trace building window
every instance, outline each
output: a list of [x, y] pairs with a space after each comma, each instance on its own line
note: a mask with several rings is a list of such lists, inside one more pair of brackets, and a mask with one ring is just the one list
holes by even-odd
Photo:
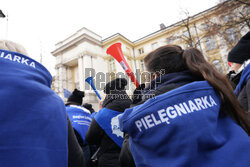
[[215, 40], [213, 36], [208, 36], [210, 37], [205, 37], [205, 40], [206, 48], [208, 51], [212, 50], [216, 48], [216, 44]]
[[247, 14], [250, 14], [250, 7], [247, 7]]
[[156, 42], [157, 43], [153, 43], [152, 46], [152, 50], [154, 50], [158, 47], [158, 43]]
[[237, 32], [236, 28], [229, 28], [231, 29], [227, 29], [226, 32], [228, 40], [230, 43], [234, 43], [238, 41], [239, 40], [239, 36]]
[[223, 68], [221, 62], [218, 60], [213, 60], [212, 63], [219, 72], [223, 73]]
[[109, 61], [110, 71], [110, 72], [114, 72], [115, 70], [115, 64], [114, 59], [112, 59]]
[[138, 48], [139, 54], [143, 54], [144, 52], [144, 48], [140, 48], [139, 50]]
[[226, 15], [228, 16], [224, 16], [223, 19], [223, 21], [226, 23], [230, 22], [232, 20], [232, 16]]
[[206, 23], [202, 23], [204, 24], [201, 24], [202, 30], [204, 30], [204, 31], [208, 29], [208, 25]]
[[144, 71], [145, 69], [145, 67], [144, 60], [140, 60], [141, 70]]
[[166, 40], [168, 45], [169, 44], [173, 44], [176, 39], [176, 38], [172, 36], [170, 38], [169, 36]]

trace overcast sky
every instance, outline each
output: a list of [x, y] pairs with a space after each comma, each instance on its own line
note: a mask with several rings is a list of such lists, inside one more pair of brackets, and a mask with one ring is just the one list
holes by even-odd
[[0, 18], [0, 39], [7, 39], [21, 44], [27, 49], [29, 56], [38, 61], [40, 61], [40, 55], [42, 52], [43, 58], [43, 65], [48, 68], [52, 75], [56, 74], [54, 68], [55, 64], [55, 59], [50, 53], [55, 48], [55, 44], [60, 41], [63, 40], [81, 28], [85, 27], [93, 31], [104, 38], [108, 37], [116, 33], [120, 33], [132, 41], [140, 38], [158, 30], [161, 23], [164, 23], [166, 26], [175, 23], [184, 17], [181, 11], [188, 10], [192, 15], [207, 9], [215, 5], [219, 0], [132, 0], [0, 0], [0, 8], [8, 17], [8, 22], [6, 18]]

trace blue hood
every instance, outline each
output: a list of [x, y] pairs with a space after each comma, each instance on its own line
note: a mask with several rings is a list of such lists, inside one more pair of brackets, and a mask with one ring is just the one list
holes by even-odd
[[0, 81], [1, 85], [0, 92], [0, 103], [1, 107], [0, 112], [0, 128], [0, 166], [7, 167], [46, 167], [65, 167], [68, 165], [67, 146], [67, 122], [65, 106], [62, 100], [54, 92], [50, 87], [52, 80], [51, 76], [47, 69], [37, 62], [26, 56], [18, 53], [4, 50], [0, 50]]
[[250, 153], [250, 142], [249, 138], [245, 132], [227, 116], [220, 112], [221, 105], [220, 99], [212, 87], [205, 81], [197, 81], [183, 86], [148, 100], [143, 104], [126, 110], [119, 118], [120, 128], [123, 132], [128, 133], [130, 137], [129, 139], [130, 147], [136, 166], [141, 167], [167, 167], [165, 166], [176, 167], [190, 166], [197, 167], [210, 167], [235, 166], [240, 167], [249, 165], [250, 161], [249, 157]]

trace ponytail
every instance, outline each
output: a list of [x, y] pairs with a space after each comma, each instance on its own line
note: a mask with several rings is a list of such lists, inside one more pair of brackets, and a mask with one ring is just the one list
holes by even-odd
[[250, 127], [249, 112], [244, 110], [242, 106], [241, 106], [233, 92], [233, 89], [227, 77], [216, 70], [215, 67], [208, 63], [203, 56], [201, 52], [197, 49], [193, 48], [190, 48], [184, 51], [182, 56], [187, 67], [192, 74], [203, 79], [207, 80], [210, 85], [218, 92], [221, 98], [222, 104], [222, 109], [229, 115], [246, 131], [249, 136], [250, 134]]

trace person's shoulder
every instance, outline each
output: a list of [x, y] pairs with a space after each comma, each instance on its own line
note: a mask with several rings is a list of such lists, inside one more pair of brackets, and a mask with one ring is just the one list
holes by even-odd
[[91, 114], [91, 112], [87, 109], [84, 107], [79, 105], [71, 104], [72, 105], [68, 105], [66, 108], [69, 110], [77, 110], [82, 111], [88, 114]]

